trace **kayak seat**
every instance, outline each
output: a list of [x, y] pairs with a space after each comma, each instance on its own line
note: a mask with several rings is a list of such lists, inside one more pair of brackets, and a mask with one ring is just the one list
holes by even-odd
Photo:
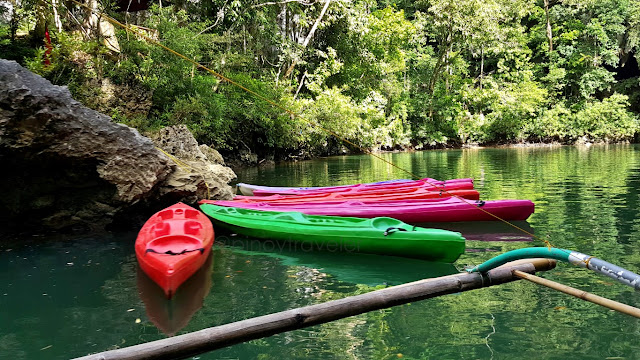
[[197, 221], [189, 220], [184, 223], [184, 233], [188, 235], [198, 235], [203, 227], [201, 223]]
[[147, 252], [166, 253], [169, 251], [173, 253], [189, 252], [200, 249], [202, 246], [201, 240], [190, 236], [180, 235], [170, 235], [166, 236], [160, 237], [149, 242], [146, 247]]
[[376, 217], [371, 220], [371, 225], [375, 228], [384, 231], [391, 227], [401, 227], [406, 224], [399, 220], [393, 218], [385, 217]]
[[152, 229], [153, 234], [154, 232], [154, 237], [159, 237], [169, 235], [170, 231], [171, 228], [169, 223], [164, 221], [155, 224]]
[[194, 209], [186, 209], [185, 214], [185, 218], [188, 219], [194, 219], [198, 218], [199, 213], [200, 212]]
[[166, 209], [159, 213], [160, 218], [163, 220], [168, 220], [173, 218], [174, 212], [173, 214], [173, 209]]

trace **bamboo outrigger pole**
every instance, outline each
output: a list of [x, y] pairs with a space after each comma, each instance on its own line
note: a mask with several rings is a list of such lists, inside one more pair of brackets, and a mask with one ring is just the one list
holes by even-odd
[[527, 273], [550, 270], [555, 267], [556, 261], [547, 259], [530, 259], [509, 263], [484, 273], [463, 273], [418, 281], [324, 303], [262, 316], [202, 330], [182, 335], [120, 349], [85, 356], [76, 360], [141, 359], [181, 359], [247, 341], [270, 336], [279, 333], [337, 320], [371, 311], [453, 293], [461, 292], [519, 280], [514, 274], [515, 270]]
[[514, 275], [518, 277], [540, 285], [545, 286], [550, 288], [592, 303], [638, 318], [640, 318], [640, 309], [612, 300], [581, 290], [562, 284], [549, 280], [518, 270], [514, 270]]

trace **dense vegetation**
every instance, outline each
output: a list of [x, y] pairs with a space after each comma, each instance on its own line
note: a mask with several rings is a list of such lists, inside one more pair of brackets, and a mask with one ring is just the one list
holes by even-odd
[[[231, 153], [241, 149], [279, 156], [336, 152], [340, 143], [320, 126], [365, 148], [423, 147], [531, 141], [535, 142], [616, 141], [633, 140], [639, 131], [640, 93], [640, 0], [468, 0], [428, 0], [389, 2], [385, 0], [292, 0], [274, 1], [200, 0], [151, 3], [148, 10], [129, 14], [120, 8], [135, 5], [146, 7], [146, 2], [88, 2], [91, 6], [129, 24], [175, 50], [303, 116], [293, 116], [201, 70], [132, 33], [112, 26], [69, 1], [15, 0], [12, 6], [4, 5], [4, 24], [0, 31], [2, 57], [16, 59], [57, 84], [68, 86], [77, 99], [145, 132], [170, 124], [187, 124], [199, 140]], [[105, 81], [116, 87], [115, 97], [133, 97], [132, 101], [105, 106]], [[45, 56], [44, 31], [48, 27], [52, 40], [51, 54]], [[148, 107], [140, 111], [129, 111], [142, 103], [135, 95], [147, 93]]]

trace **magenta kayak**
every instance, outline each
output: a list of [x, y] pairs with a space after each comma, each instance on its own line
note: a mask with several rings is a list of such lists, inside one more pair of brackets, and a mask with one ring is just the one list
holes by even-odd
[[333, 192], [356, 187], [370, 187], [374, 188], [400, 184], [405, 186], [420, 182], [427, 182], [433, 185], [443, 185], [461, 182], [466, 183], [473, 183], [473, 179], [468, 178], [445, 180], [447, 181], [442, 181], [430, 178], [425, 178], [420, 180], [398, 179], [371, 183], [318, 187], [281, 187], [265, 186], [240, 183], [236, 185], [242, 194], [248, 196], [254, 195], [254, 191], [260, 191], [264, 194], [298, 194], [298, 191], [318, 191]]
[[214, 201], [214, 205], [269, 211], [296, 211], [312, 215], [323, 215], [374, 218], [375, 217], [391, 217], [408, 223], [435, 222], [480, 221], [497, 220], [496, 217], [506, 220], [526, 220], [534, 211], [534, 203], [529, 200], [491, 200], [487, 201], [473, 200], [465, 200], [453, 197], [440, 199], [424, 200], [365, 202], [355, 200], [340, 202], [289, 204], [266, 203], [262, 202], [249, 203], [234, 201]]
[[423, 180], [409, 183], [395, 183], [382, 186], [380, 185], [373, 186], [369, 185], [356, 185], [339, 189], [327, 190], [293, 190], [285, 192], [279, 192], [260, 190], [257, 189], [253, 191], [253, 196], [288, 195], [325, 195], [330, 193], [339, 194], [388, 194], [396, 192], [402, 192], [413, 191], [418, 189], [422, 189], [430, 191], [468, 190], [473, 189], [473, 182], [461, 182], [445, 183], [427, 182]]

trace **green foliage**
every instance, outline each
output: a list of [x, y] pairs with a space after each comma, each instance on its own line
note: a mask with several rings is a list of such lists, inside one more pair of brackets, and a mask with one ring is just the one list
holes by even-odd
[[538, 141], [558, 141], [569, 138], [574, 139], [577, 133], [571, 128], [572, 116], [572, 112], [562, 103], [557, 103], [552, 107], [542, 112], [542, 114], [531, 121], [526, 128], [526, 132], [529, 137]]
[[[154, 6], [136, 26], [138, 30], [260, 95], [256, 97], [130, 32], [116, 30], [122, 53], [114, 54], [105, 49], [99, 36], [89, 36], [61, 7], [62, 32], [55, 31], [53, 12], [45, 15], [53, 38], [52, 64], [45, 67], [43, 41], [29, 42], [26, 37], [12, 38], [12, 28], [25, 32], [34, 28], [38, 7], [30, 0], [9, 16], [11, 25], [0, 26], [0, 49], [58, 85], [67, 85], [76, 98], [91, 107], [100, 108], [104, 78], [116, 85], [148, 92], [152, 97], [148, 116], [130, 113], [123, 107], [108, 109], [114, 119], [148, 132], [172, 124], [186, 124], [200, 142], [211, 144], [229, 153], [242, 149], [279, 156], [336, 153], [343, 145], [331, 133], [354, 144], [346, 147], [381, 148], [447, 146], [469, 143], [484, 144], [525, 141], [557, 141], [569, 143], [584, 138], [594, 141], [619, 141], [633, 138], [638, 131], [638, 78], [620, 79], [620, 66], [633, 54], [640, 54], [640, 0], [571, 0], [551, 3], [547, 13], [542, 2], [519, 0], [460, 1], [438, 0], [393, 3], [373, 0], [357, 0], [348, 4], [333, 1], [321, 19], [322, 3], [207, 0], [201, 3], [177, 2], [166, 8]], [[319, 26], [308, 44], [302, 44], [318, 19]], [[262, 100], [261, 96], [285, 107], [302, 118]], [[551, 33], [552, 50], [547, 37], [547, 14]]]
[[531, 119], [536, 117], [539, 111], [545, 104], [547, 96], [546, 90], [542, 88], [535, 82], [530, 81], [513, 84], [508, 84], [497, 91], [498, 95], [496, 101], [489, 107], [492, 111], [487, 117], [489, 124], [487, 129], [489, 138], [487, 139], [496, 141], [501, 139], [512, 140], [524, 140], [524, 131], [527, 124]]
[[627, 110], [629, 105], [627, 96], [615, 93], [611, 96], [601, 101], [595, 101], [587, 103], [583, 108], [575, 114], [574, 126], [578, 136], [585, 136], [596, 140], [603, 139], [607, 141], [617, 141], [631, 139], [639, 129], [638, 117]]
[[601, 101], [593, 101], [585, 103], [575, 113], [560, 103], [548, 110], [544, 111], [541, 116], [535, 119], [527, 128], [527, 134], [534, 139], [546, 141], [551, 140], [557, 140], [572, 141], [584, 137], [592, 141], [603, 141], [612, 142], [632, 139], [640, 129], [638, 117], [628, 110], [628, 96], [615, 93], [611, 96]]
[[579, 84], [580, 93], [583, 98], [590, 98], [598, 92], [601, 92], [610, 88], [610, 85], [615, 81], [612, 73], [607, 70], [603, 68], [595, 68], [585, 73], [580, 77]]

